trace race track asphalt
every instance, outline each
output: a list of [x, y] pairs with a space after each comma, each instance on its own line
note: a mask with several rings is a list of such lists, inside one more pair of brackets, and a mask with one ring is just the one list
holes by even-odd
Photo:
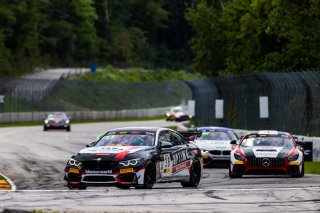
[[74, 124], [70, 133], [60, 130], [44, 132], [41, 126], [5, 128], [0, 128], [0, 171], [16, 183], [17, 191], [0, 191], [0, 212], [7, 212], [21, 210], [27, 211], [40, 210], [47, 212], [173, 212], [313, 212], [320, 212], [320, 175], [306, 175], [302, 178], [291, 178], [284, 176], [246, 176], [240, 179], [229, 179], [228, 174], [228, 169], [221, 166], [205, 169], [200, 186], [195, 189], [183, 189], [179, 183], [156, 184], [153, 190], [137, 190], [133, 188], [129, 190], [121, 190], [114, 187], [92, 187], [85, 191], [69, 190], [64, 186], [63, 171], [65, 164], [71, 155], [77, 152], [98, 136], [112, 128], [128, 126], [171, 126], [176, 123], [159, 120], [154, 121], [126, 122], [93, 123], [89, 124]]

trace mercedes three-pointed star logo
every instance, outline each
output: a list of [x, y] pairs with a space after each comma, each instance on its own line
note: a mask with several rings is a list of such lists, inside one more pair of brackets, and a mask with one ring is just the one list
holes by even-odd
[[268, 158], [263, 158], [262, 160], [262, 164], [265, 168], [266, 167], [270, 166], [270, 159]]

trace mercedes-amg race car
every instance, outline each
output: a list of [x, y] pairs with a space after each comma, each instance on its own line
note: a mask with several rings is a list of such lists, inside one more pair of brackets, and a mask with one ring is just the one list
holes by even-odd
[[202, 133], [195, 138], [194, 143], [201, 149], [205, 167], [210, 166], [213, 161], [225, 161], [229, 162], [230, 158], [230, 154], [232, 145], [229, 143], [232, 141], [238, 141], [238, 137], [232, 129], [224, 127], [198, 127], [197, 131]]
[[166, 113], [166, 120], [169, 121], [183, 121], [190, 120], [191, 116], [189, 116], [189, 114], [186, 108], [182, 106], [177, 106], [170, 108]]
[[70, 118], [63, 112], [54, 112], [48, 114], [44, 121], [43, 130], [46, 131], [50, 129], [65, 129], [66, 131], [70, 131], [71, 129]]
[[269, 130], [263, 130], [261, 131], [254, 131], [246, 133], [241, 140], [240, 144], [232, 150], [230, 159], [229, 176], [232, 178], [242, 177], [244, 175], [260, 174], [265, 175], [271, 174], [272, 175], [289, 175], [293, 177], [300, 177], [304, 176], [304, 151], [302, 147], [296, 143], [292, 136], [289, 133]]
[[201, 152], [197, 146], [191, 143], [183, 136], [177, 132], [170, 129], [157, 127], [129, 127], [110, 130], [96, 141], [89, 144], [87, 148], [81, 150], [78, 154], [74, 155], [69, 159], [65, 168], [65, 179], [70, 189], [85, 189], [89, 186], [97, 186], [116, 185], [118, 188], [127, 189], [133, 186], [137, 188], [152, 188], [155, 183], [159, 182], [181, 182], [182, 187], [197, 187], [201, 179], [203, 167], [203, 161], [201, 156]]

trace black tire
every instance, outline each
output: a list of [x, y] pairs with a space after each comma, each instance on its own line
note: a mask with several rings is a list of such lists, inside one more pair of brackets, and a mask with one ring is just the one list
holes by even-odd
[[140, 189], [152, 189], [154, 185], [156, 182], [156, 165], [151, 161], [147, 161], [146, 165], [145, 166], [144, 183], [145, 184], [141, 185], [135, 186], [135, 188]]
[[292, 175], [290, 176], [292, 177], [296, 177], [297, 178], [305, 176], [304, 175], [304, 164], [303, 162], [302, 169], [302, 170], [300, 174]]
[[86, 190], [87, 186], [78, 186], [68, 185], [68, 188], [74, 190]]
[[131, 187], [127, 185], [117, 184], [116, 187], [120, 189], [128, 189]]
[[47, 131], [48, 129], [45, 125], [43, 128], [43, 131]]
[[231, 168], [231, 163], [229, 166], [229, 177], [232, 178], [240, 178], [243, 176], [238, 174], [237, 175], [233, 174], [232, 175]]
[[71, 127], [69, 125], [66, 129], [66, 131], [70, 132], [71, 131]]
[[181, 185], [184, 187], [197, 187], [199, 185], [201, 178], [201, 165], [199, 160], [198, 159], [194, 159], [190, 169], [190, 177], [189, 182], [181, 182]]

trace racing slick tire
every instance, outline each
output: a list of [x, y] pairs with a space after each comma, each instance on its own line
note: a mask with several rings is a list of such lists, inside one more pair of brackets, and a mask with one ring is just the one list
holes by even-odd
[[48, 129], [45, 125], [43, 128], [43, 131], [47, 131]]
[[232, 174], [231, 169], [231, 168], [229, 165], [229, 177], [232, 178], [240, 178], [243, 176], [239, 174], [236, 174], [238, 175]]
[[66, 126], [66, 131], [70, 132], [71, 131], [71, 127], [69, 125], [67, 128]]
[[87, 186], [76, 186], [68, 185], [69, 190], [70, 189], [77, 190], [86, 190]]
[[201, 165], [198, 159], [194, 160], [191, 166], [190, 171], [190, 177], [189, 182], [181, 182], [181, 185], [184, 187], [197, 187], [199, 185], [201, 177]]
[[156, 182], [156, 167], [155, 163], [151, 161], [147, 161], [146, 165], [145, 166], [144, 181], [143, 185], [140, 185], [134, 187], [137, 189], [152, 189], [154, 185]]
[[303, 177], [304, 175], [304, 162], [302, 165], [302, 170], [300, 174], [292, 175], [290, 176], [293, 177]]

